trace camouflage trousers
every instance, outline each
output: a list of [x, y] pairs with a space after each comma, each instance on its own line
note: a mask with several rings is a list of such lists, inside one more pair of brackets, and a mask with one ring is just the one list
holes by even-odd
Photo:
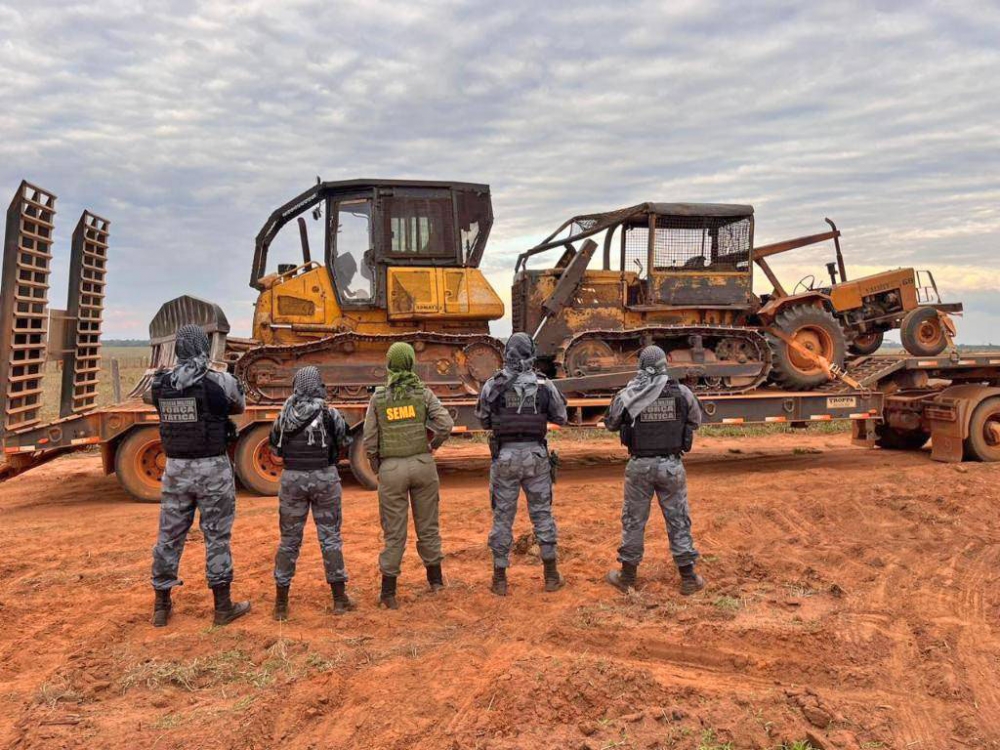
[[556, 559], [557, 529], [552, 512], [553, 490], [550, 465], [546, 448], [539, 444], [521, 443], [504, 446], [492, 463], [490, 473], [491, 501], [493, 512], [493, 524], [487, 541], [494, 557], [494, 564], [498, 567], [507, 567], [513, 539], [513, 529], [520, 492], [523, 487], [527, 500], [528, 511], [542, 560]]
[[233, 564], [230, 547], [231, 533], [235, 516], [235, 487], [233, 471], [228, 455], [207, 458], [189, 459], [167, 458], [162, 484], [158, 540], [153, 550], [152, 581], [156, 590], [167, 590], [183, 583], [178, 577], [178, 569], [188, 533], [194, 519], [196, 508], [199, 513], [199, 523], [204, 539], [206, 558], [206, 574], [209, 587], [231, 582], [233, 578]]
[[335, 466], [320, 470], [299, 471], [286, 469], [281, 475], [279, 495], [279, 510], [280, 540], [275, 560], [274, 576], [277, 586], [288, 587], [294, 577], [307, 519], [311, 508], [323, 559], [326, 579], [328, 583], [348, 581], [342, 549], [341, 525], [342, 519], [342, 487], [339, 475]]
[[618, 561], [637, 565], [643, 560], [645, 527], [649, 516], [652, 498], [655, 491], [666, 524], [671, 554], [678, 567], [694, 563], [698, 558], [691, 532], [685, 468], [680, 458], [633, 458], [628, 461], [625, 473], [624, 498], [622, 513], [622, 542], [618, 552]]

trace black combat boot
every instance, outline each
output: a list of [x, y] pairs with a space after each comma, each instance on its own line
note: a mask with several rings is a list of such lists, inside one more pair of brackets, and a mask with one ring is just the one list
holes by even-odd
[[683, 596], [691, 595], [700, 591], [705, 587], [705, 582], [703, 578], [695, 572], [693, 563], [685, 566], [680, 566], [679, 570], [681, 577], [680, 591]]
[[623, 592], [627, 593], [634, 588], [637, 576], [637, 565], [623, 562], [621, 565], [621, 570], [613, 570], [608, 573], [605, 580], [611, 585]]
[[505, 597], [508, 591], [508, 583], [506, 573], [506, 567], [501, 567], [494, 564], [491, 592], [498, 596]]
[[215, 603], [214, 620], [214, 626], [220, 626], [227, 625], [250, 611], [251, 605], [249, 601], [233, 603], [230, 594], [230, 583], [223, 583], [212, 588]]
[[435, 564], [426, 566], [426, 572], [427, 580], [432, 592], [436, 592], [444, 588], [444, 583], [441, 564]]
[[167, 625], [170, 615], [172, 607], [170, 588], [163, 590], [155, 590], [155, 596], [154, 611], [152, 623], [155, 627], [163, 627]]
[[389, 576], [382, 574], [382, 584], [379, 605], [391, 610], [398, 610], [398, 605], [396, 598], [396, 590], [397, 578], [393, 576]]
[[553, 558], [549, 560], [543, 560], [544, 572], [544, 590], [547, 592], [555, 592], [562, 588], [564, 584], [564, 580], [562, 576], [558, 571], [557, 566], [557, 560]]
[[276, 593], [273, 617], [276, 621], [284, 621], [288, 619], [288, 600], [290, 587], [277, 585], [276, 588]]
[[346, 582], [340, 581], [331, 584], [335, 615], [342, 615], [354, 609], [356, 605], [352, 599], [346, 594]]

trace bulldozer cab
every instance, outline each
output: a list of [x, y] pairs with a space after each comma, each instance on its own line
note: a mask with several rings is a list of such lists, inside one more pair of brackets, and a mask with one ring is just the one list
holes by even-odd
[[[493, 221], [489, 186], [469, 183], [384, 180], [354, 180], [334, 182], [321, 182], [275, 211], [257, 236], [250, 286], [262, 291], [281, 277], [289, 277], [319, 266], [316, 250], [310, 247], [304, 214], [311, 212], [314, 219], [325, 221], [324, 246], [320, 252], [341, 306], [346, 308], [385, 309], [387, 297], [387, 267], [478, 268]], [[302, 250], [302, 266], [279, 266], [276, 274], [266, 272], [269, 247], [279, 232], [292, 220], [298, 220]]]
[[622, 222], [620, 233], [621, 270], [626, 273], [626, 306], [635, 309], [654, 309], [666, 307], [748, 307], [752, 281], [750, 261], [753, 235], [753, 209], [749, 206], [714, 204], [671, 204], [651, 203]]
[[[255, 306], [252, 340], [268, 344], [295, 344], [353, 330], [359, 334], [389, 334], [401, 330], [449, 330], [480, 333], [488, 330], [488, 321], [503, 317], [504, 305], [478, 269], [493, 220], [488, 186], [469, 183], [383, 180], [354, 180], [319, 183], [274, 212], [257, 237], [250, 285], [261, 291]], [[271, 244], [283, 227], [294, 221], [298, 224], [302, 264], [280, 264], [275, 272], [267, 272], [267, 258]], [[322, 229], [322, 248], [311, 247], [308, 217], [311, 213], [313, 227]]]

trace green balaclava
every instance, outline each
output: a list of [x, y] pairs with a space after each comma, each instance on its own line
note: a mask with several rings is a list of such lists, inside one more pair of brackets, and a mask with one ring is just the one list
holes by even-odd
[[386, 385], [392, 398], [397, 398], [407, 391], [422, 389], [424, 385], [418, 375], [414, 372], [415, 358], [415, 351], [409, 343], [397, 342], [391, 345], [387, 353], [387, 367], [388, 373]]

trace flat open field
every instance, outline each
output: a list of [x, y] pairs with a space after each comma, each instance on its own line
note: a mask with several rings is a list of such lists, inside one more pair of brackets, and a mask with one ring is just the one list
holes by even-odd
[[503, 601], [489, 594], [490, 560], [485, 541], [490, 519], [484, 445], [461, 444], [443, 449], [442, 519], [449, 589], [431, 596], [413, 549], [406, 554], [399, 612], [376, 610], [378, 533], [376, 496], [346, 485], [344, 537], [358, 612], [333, 620], [314, 534], [308, 530], [287, 624], [270, 620], [277, 521], [275, 499], [241, 496], [234, 538], [238, 596], [252, 598], [255, 611], [229, 628], [210, 628], [211, 599], [203, 581], [203, 543], [196, 532], [189, 541], [171, 627], [156, 631], [148, 624], [152, 600], [148, 579], [158, 508], [130, 503], [94, 455], [67, 457], [0, 487], [0, 748], [495, 748], [683, 748], [687, 750], [787, 748], [1000, 749], [1000, 465], [931, 463], [928, 453], [890, 453], [850, 447], [845, 435], [795, 434], [703, 439], [688, 462], [694, 526], [709, 587], [694, 598], [679, 597], [660, 519], [650, 520], [642, 591], [626, 599], [601, 581], [616, 556], [623, 452], [612, 440], [566, 443], [556, 499], [566, 589], [545, 596], [522, 507], [517, 531], [524, 536], [511, 571], [512, 595]]

